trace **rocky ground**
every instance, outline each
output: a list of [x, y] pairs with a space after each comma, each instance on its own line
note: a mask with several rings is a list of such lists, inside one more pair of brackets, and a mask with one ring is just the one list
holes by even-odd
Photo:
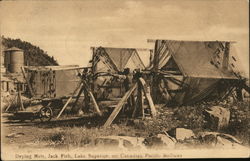
[[162, 149], [188, 149], [193, 148], [230, 149], [249, 148], [249, 131], [250, 127], [249, 118], [249, 101], [241, 102], [209, 102], [197, 104], [193, 106], [171, 107], [165, 107], [162, 105], [157, 105], [157, 116], [154, 118], [147, 117], [143, 119], [128, 119], [124, 118], [116, 119], [113, 125], [107, 128], [102, 127], [108, 116], [101, 117], [97, 116], [70, 117], [65, 115], [58, 120], [53, 119], [48, 123], [42, 123], [38, 120], [21, 122], [8, 119], [11, 114], [3, 113], [2, 118], [2, 145], [19, 147], [20, 148], [42, 148], [65, 149], [77, 148], [90, 149], [118, 149], [122, 150], [147, 149]]

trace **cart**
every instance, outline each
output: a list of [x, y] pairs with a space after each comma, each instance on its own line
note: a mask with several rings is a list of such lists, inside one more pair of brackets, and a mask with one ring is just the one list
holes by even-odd
[[[22, 72], [28, 86], [28, 90], [25, 94], [29, 96], [29, 104], [35, 102], [36, 106], [29, 106], [25, 107], [22, 98], [21, 93], [18, 87], [15, 99], [18, 98], [19, 108], [15, 109], [13, 113], [13, 119], [20, 120], [20, 121], [29, 120], [39, 119], [43, 122], [47, 122], [49, 121], [60, 112], [61, 116], [63, 108], [64, 110], [69, 103], [75, 96], [77, 92], [81, 88], [82, 84], [81, 78], [79, 75], [84, 67], [66, 66], [45, 66], [43, 67], [22, 67]], [[63, 99], [68, 99], [67, 103], [63, 105]], [[6, 113], [9, 109], [10, 105], [6, 110]]]

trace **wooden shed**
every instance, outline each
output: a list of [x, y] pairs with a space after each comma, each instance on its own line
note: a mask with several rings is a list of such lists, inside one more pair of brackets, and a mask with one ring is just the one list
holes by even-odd
[[27, 72], [27, 79], [31, 87], [31, 89], [33, 93], [33, 97], [36, 98], [58, 98], [71, 96], [73, 92], [76, 88], [79, 83], [80, 79], [78, 75], [79, 72], [77, 67], [71, 66], [73, 67], [67, 66], [30, 66], [25, 68]]

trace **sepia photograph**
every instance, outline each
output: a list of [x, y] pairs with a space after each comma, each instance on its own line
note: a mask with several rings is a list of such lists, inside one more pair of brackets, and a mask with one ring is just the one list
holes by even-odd
[[250, 114], [249, 103], [250, 99], [249, 66], [249, 0], [0, 0], [1, 72], [1, 160], [75, 160], [118, 159], [175, 159], [198, 158], [250, 158]]

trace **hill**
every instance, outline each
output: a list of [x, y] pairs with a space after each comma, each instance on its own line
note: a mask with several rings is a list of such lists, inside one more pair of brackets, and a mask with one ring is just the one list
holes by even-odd
[[21, 49], [24, 50], [24, 61], [25, 65], [36, 66], [45, 66], [54, 65], [58, 65], [58, 63], [54, 58], [53, 56], [49, 56], [46, 51], [45, 51], [34, 45], [28, 42], [17, 39], [5, 38], [3, 35], [2, 37], [2, 44], [4, 47], [5, 48], [16, 47]]

